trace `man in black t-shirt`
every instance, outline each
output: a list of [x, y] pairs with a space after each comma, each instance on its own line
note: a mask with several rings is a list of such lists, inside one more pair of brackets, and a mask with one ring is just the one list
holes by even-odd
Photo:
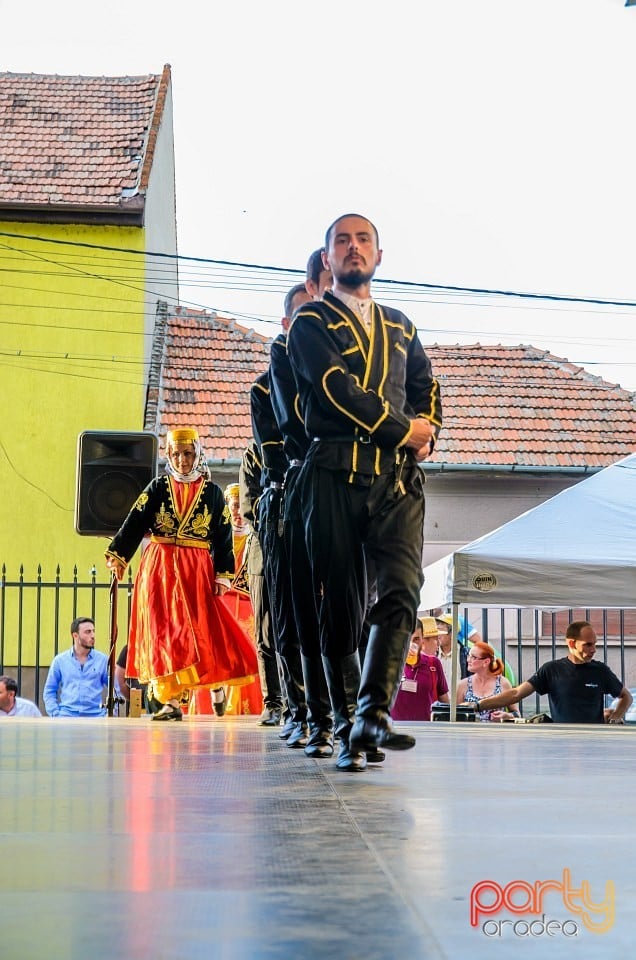
[[[603, 662], [593, 660], [596, 650], [596, 634], [588, 621], [574, 621], [566, 629], [567, 657], [542, 665], [530, 679], [503, 693], [477, 701], [474, 706], [476, 712], [495, 709], [516, 703], [536, 692], [540, 695], [548, 694], [552, 721], [563, 723], [623, 723], [624, 714], [632, 702], [632, 696], [613, 672]], [[604, 694], [609, 694], [618, 699], [613, 709], [604, 711]]]

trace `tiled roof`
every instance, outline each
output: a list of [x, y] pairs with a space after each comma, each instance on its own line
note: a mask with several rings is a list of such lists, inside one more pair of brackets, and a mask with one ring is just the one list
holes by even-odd
[[500, 465], [505, 467], [601, 468], [636, 451], [636, 395], [589, 373], [568, 361], [531, 346], [435, 345], [425, 347], [441, 385], [444, 424], [432, 462], [453, 465]]
[[167, 431], [178, 426], [193, 426], [198, 429], [207, 457], [212, 460], [239, 460], [251, 439], [249, 390], [256, 377], [268, 367], [270, 355], [270, 340], [228, 318], [213, 313], [172, 307], [157, 324], [145, 422], [146, 428], [158, 434], [162, 452]]
[[[499, 466], [505, 470], [513, 468], [601, 468], [636, 450], [636, 396], [548, 353], [530, 346], [433, 345], [425, 347], [441, 384], [444, 424], [431, 464], [465, 467], [473, 465]], [[249, 408], [249, 386], [269, 362], [270, 341], [224, 317], [180, 308], [168, 311], [166, 320], [157, 324], [154, 359], [145, 426], [159, 433], [163, 447], [166, 430], [179, 425], [198, 426], [210, 459], [239, 459], [251, 436]]]
[[95, 77], [0, 73], [0, 203], [116, 205], [142, 190], [142, 173], [151, 161], [159, 121], [170, 79], [170, 67], [166, 66], [162, 74], [133, 77]]

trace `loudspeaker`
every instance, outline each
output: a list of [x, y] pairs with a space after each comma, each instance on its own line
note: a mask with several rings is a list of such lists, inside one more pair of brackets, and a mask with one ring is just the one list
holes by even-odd
[[158, 442], [155, 434], [146, 432], [132, 433], [125, 432], [85, 431], [78, 436], [75, 512], [75, 531], [82, 535], [115, 535], [139, 494], [156, 475], [157, 465]]

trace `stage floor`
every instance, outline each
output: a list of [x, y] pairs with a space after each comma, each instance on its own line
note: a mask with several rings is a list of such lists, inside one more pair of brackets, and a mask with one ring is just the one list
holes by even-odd
[[[5, 960], [102, 960], [119, 957], [158, 960], [414, 960], [454, 957], [621, 958], [631, 955], [636, 921], [635, 833], [636, 731], [629, 728], [431, 723], [403, 725], [419, 739], [414, 751], [389, 754], [385, 763], [358, 774], [339, 773], [333, 760], [310, 760], [251, 718], [199, 719], [164, 725], [142, 719], [61, 720], [8, 720], [1, 723], [0, 835], [0, 956]], [[542, 891], [540, 881], [555, 881]]]

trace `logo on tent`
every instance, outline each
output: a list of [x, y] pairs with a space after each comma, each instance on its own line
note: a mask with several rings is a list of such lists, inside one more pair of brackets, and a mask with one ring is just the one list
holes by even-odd
[[492, 573], [479, 573], [473, 579], [473, 588], [481, 592], [488, 592], [494, 589], [497, 585], [497, 579]]

